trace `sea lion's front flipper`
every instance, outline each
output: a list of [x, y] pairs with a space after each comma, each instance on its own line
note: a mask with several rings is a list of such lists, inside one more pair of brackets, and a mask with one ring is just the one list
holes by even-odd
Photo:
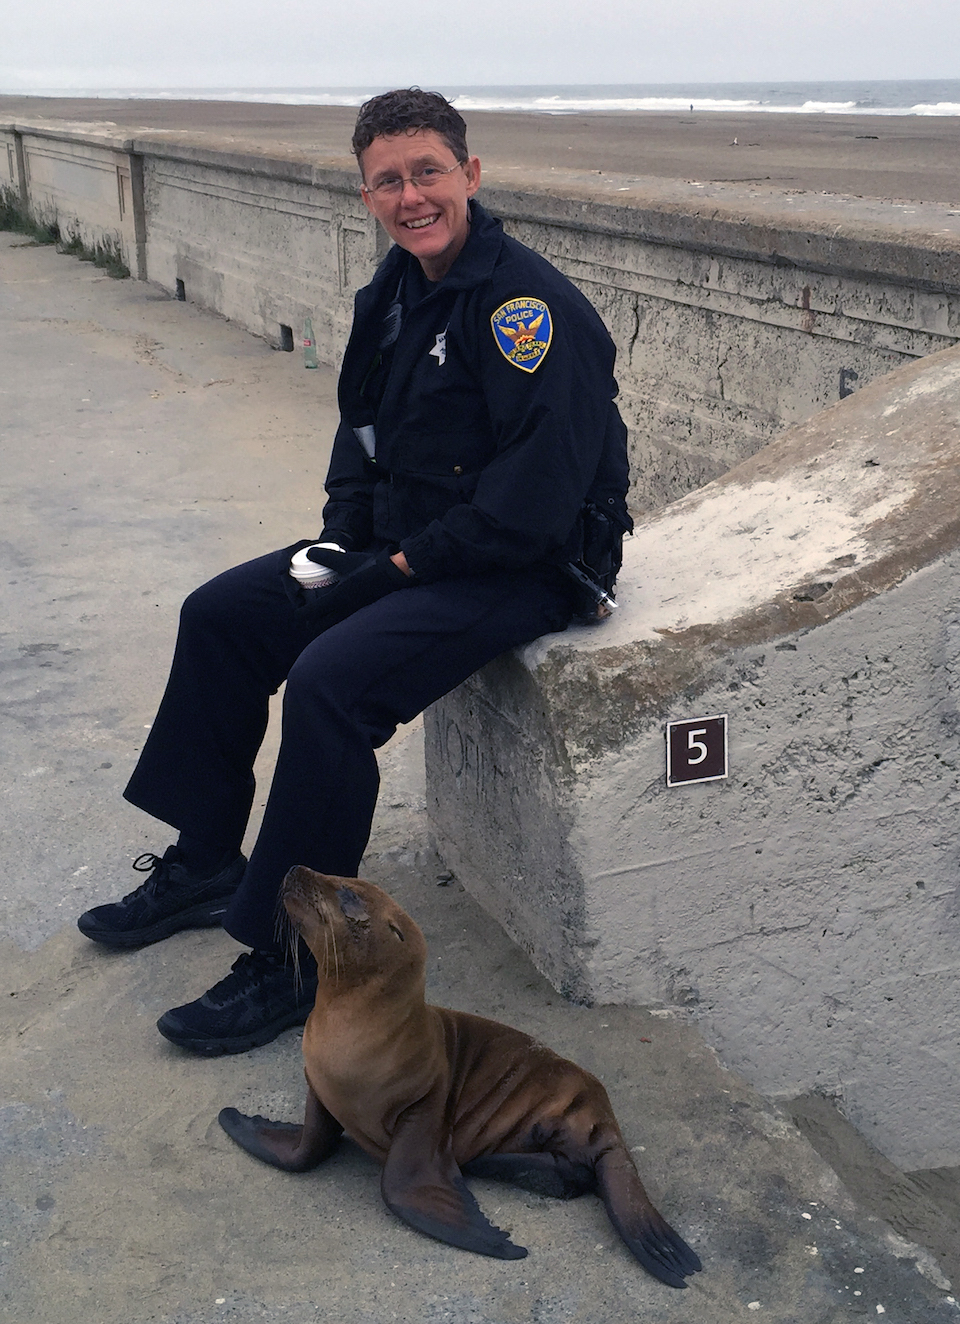
[[221, 1126], [234, 1141], [261, 1161], [287, 1171], [300, 1172], [314, 1168], [331, 1154], [339, 1141], [343, 1129], [309, 1087], [303, 1125], [271, 1121], [259, 1115], [250, 1117], [233, 1108], [223, 1108], [218, 1117]]
[[449, 1134], [443, 1124], [442, 1106], [432, 1109], [429, 1099], [400, 1114], [383, 1171], [381, 1184], [384, 1201], [391, 1210], [415, 1229], [448, 1244], [500, 1259], [519, 1259], [527, 1256], [527, 1250], [512, 1243], [507, 1234], [486, 1219], [466, 1184], [453, 1155]]
[[678, 1288], [686, 1288], [685, 1278], [702, 1267], [698, 1256], [663, 1218], [650, 1201], [629, 1155], [624, 1148], [617, 1147], [603, 1154], [596, 1165], [598, 1187], [611, 1221], [632, 1253], [648, 1272], [668, 1285]]

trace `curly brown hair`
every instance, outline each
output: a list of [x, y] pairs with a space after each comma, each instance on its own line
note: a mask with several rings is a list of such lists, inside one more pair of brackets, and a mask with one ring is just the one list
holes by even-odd
[[466, 124], [459, 112], [440, 94], [413, 87], [383, 93], [366, 101], [359, 110], [352, 141], [352, 149], [359, 162], [363, 153], [376, 137], [397, 135], [418, 130], [432, 130], [439, 134], [460, 162], [466, 161], [469, 155], [466, 140]]

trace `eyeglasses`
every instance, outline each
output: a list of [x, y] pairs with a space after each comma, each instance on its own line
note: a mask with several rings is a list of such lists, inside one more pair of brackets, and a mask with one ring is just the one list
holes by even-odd
[[394, 196], [402, 193], [404, 185], [409, 181], [419, 190], [429, 190], [464, 163], [459, 161], [446, 169], [428, 165], [409, 177], [389, 176], [380, 180], [370, 188], [365, 184], [361, 186], [364, 191], [382, 197]]

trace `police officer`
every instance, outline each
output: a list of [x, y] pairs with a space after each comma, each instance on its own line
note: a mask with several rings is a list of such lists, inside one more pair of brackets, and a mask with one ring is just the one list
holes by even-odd
[[[476, 201], [481, 163], [468, 153], [462, 116], [439, 95], [412, 88], [377, 96], [361, 107], [353, 140], [366, 205], [395, 243], [369, 285], [359, 292], [339, 385], [341, 420], [333, 447], [321, 541], [344, 550], [310, 552], [341, 575], [331, 587], [304, 590], [288, 573], [294, 546], [228, 570], [187, 597], [167, 688], [125, 797], [180, 832], [176, 845], [134, 863], [148, 878], [133, 894], [80, 916], [80, 931], [108, 947], [138, 948], [186, 928], [220, 924], [246, 948], [225, 978], [198, 999], [163, 1014], [157, 1028], [175, 1044], [205, 1054], [243, 1052], [306, 1020], [316, 989], [315, 967], [298, 983], [277, 933], [278, 895], [286, 870], [299, 863], [333, 875], [357, 876], [379, 792], [375, 751], [404, 723], [506, 649], [567, 626], [577, 606], [565, 567], [583, 555], [585, 511], [609, 529], [613, 548], [628, 525], [625, 431], [615, 405], [614, 346], [594, 308], [550, 263], [512, 239]], [[248, 863], [239, 852], [255, 790], [252, 767], [266, 728], [268, 700], [285, 680], [282, 741], [262, 825]]]

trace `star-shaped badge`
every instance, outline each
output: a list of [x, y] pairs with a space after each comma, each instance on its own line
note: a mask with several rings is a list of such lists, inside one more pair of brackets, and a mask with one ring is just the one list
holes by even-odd
[[446, 351], [446, 330], [437, 334], [435, 346], [429, 351], [429, 355], [436, 358], [440, 367], [445, 363]]

